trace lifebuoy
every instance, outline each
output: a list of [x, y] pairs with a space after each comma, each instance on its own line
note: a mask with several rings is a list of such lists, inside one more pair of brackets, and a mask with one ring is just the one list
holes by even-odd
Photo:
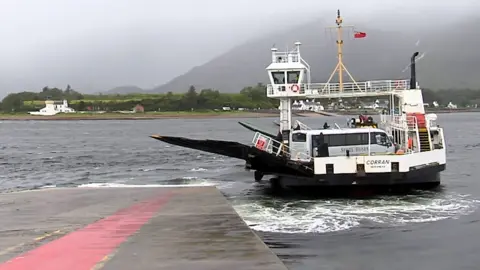
[[295, 84], [296, 85], [292, 85], [291, 88], [291, 89], [293, 92], [297, 92], [301, 89], [300, 88], [299, 86]]
[[262, 150], [264, 150], [266, 146], [266, 139], [262, 137], [261, 137], [257, 139], [256, 145], [255, 145], [257, 149]]
[[398, 89], [404, 89], [406, 87], [405, 82], [406, 81], [400, 80], [399, 80], [395, 82], [395, 88]]

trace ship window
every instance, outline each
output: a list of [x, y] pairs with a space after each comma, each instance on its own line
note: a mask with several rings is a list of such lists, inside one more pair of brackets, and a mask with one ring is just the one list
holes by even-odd
[[275, 84], [285, 84], [285, 73], [283, 72], [271, 72], [274, 83]]
[[370, 137], [371, 143], [372, 144], [385, 145], [388, 141], [388, 139], [386, 133], [376, 132], [372, 133], [371, 134], [371, 139]]
[[287, 74], [287, 80], [288, 84], [297, 84], [299, 81], [300, 71], [288, 71]]
[[368, 133], [354, 133], [352, 134], [346, 134], [346, 141], [345, 145], [368, 145], [369, 142]]
[[302, 133], [293, 133], [292, 136], [292, 142], [306, 142], [306, 134]]
[[328, 143], [329, 147], [344, 146], [346, 142], [346, 138], [345, 134], [336, 134], [334, 135], [325, 135], [325, 143]]

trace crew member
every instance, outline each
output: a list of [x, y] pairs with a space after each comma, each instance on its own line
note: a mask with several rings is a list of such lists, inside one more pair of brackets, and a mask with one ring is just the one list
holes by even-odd
[[366, 122], [367, 118], [365, 115], [361, 114], [359, 116], [360, 123], [362, 124]]

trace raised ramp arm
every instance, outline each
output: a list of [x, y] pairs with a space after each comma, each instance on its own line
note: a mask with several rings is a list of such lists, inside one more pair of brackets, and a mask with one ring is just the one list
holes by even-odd
[[170, 144], [193, 149], [199, 150], [211, 153], [218, 154], [234, 158], [245, 160], [247, 159], [249, 150], [251, 147], [237, 142], [214, 140], [199, 140], [191, 139], [180, 137], [164, 136], [156, 135], [151, 135], [150, 137]]
[[258, 132], [266, 136], [274, 138], [277, 136], [275, 135], [270, 133], [259, 129], [250, 124], [243, 122], [238, 122], [240, 125], [254, 132]]

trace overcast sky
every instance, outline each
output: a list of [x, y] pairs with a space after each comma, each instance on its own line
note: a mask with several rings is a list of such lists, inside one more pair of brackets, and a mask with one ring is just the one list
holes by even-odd
[[[385, 0], [346, 0], [342, 1], [296, 0], [237, 0], [177, 0], [173, 1], [157, 0], [0, 0], [0, 17], [0, 98], [7, 93], [26, 90], [38, 91], [45, 85], [64, 88], [67, 83], [82, 92], [104, 91], [117, 86], [136, 85], [145, 88], [152, 88], [163, 83], [254, 37], [275, 29], [279, 32], [283, 28], [304, 23], [313, 19], [334, 20], [336, 9], [340, 8], [345, 16], [363, 23], [374, 24], [374, 12], [385, 9], [384, 16], [390, 14], [401, 21], [412, 19], [411, 14], [420, 21], [426, 21], [417, 15], [423, 10], [426, 18], [433, 12], [444, 12], [444, 22], [458, 18], [468, 12], [480, 11], [480, 0], [458, 0], [454, 1], [412, 0], [393, 1]], [[379, 22], [374, 26], [381, 28], [384, 22]], [[327, 12], [332, 15], [327, 18], [321, 15]]]

